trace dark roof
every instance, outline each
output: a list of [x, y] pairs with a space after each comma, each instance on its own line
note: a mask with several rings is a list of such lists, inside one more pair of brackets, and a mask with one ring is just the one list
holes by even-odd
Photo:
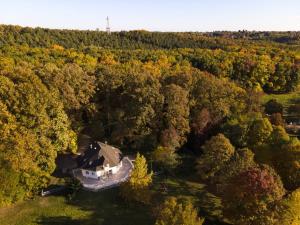
[[84, 169], [97, 171], [98, 170], [103, 169], [103, 166], [109, 164], [110, 168], [118, 165], [122, 159], [122, 154], [120, 150], [112, 146], [105, 144], [101, 142], [94, 142], [89, 145], [87, 150], [79, 157], [78, 163], [80, 168]]

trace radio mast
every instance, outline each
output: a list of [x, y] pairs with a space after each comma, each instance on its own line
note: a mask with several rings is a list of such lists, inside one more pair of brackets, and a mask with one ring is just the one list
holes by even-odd
[[109, 19], [109, 18], [108, 15], [106, 19], [107, 23], [106, 30], [107, 34], [111, 34], [110, 26]]

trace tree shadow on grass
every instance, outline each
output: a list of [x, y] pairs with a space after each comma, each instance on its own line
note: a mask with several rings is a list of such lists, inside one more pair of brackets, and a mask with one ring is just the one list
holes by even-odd
[[78, 225], [82, 224], [81, 221], [72, 219], [71, 217], [65, 216], [50, 217], [42, 216], [44, 217], [40, 217], [36, 222], [37, 224], [42, 225]]
[[44, 216], [38, 219], [37, 221], [39, 225], [70, 225], [68, 224], [77, 225], [77, 224], [84, 225], [132, 225], [136, 224], [147, 225], [151, 225], [155, 223], [152, 216], [148, 213], [152, 211], [146, 206], [134, 205], [129, 205], [124, 202], [119, 196], [119, 188], [115, 188], [111, 189], [98, 192], [93, 192], [80, 190], [73, 200], [69, 200], [67, 204], [72, 206], [79, 210], [85, 214], [84, 218], [76, 219], [70, 218], [75, 215], [68, 215], [68, 211], [63, 213], [67, 216], [55, 217], [46, 217]]

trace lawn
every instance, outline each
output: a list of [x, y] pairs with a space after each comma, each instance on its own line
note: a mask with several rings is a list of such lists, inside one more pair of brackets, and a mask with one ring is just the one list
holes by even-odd
[[137, 224], [150, 225], [154, 224], [153, 218], [148, 213], [148, 209], [144, 207], [137, 207], [125, 205], [119, 198], [118, 193], [118, 188], [117, 188], [95, 193], [94, 192], [80, 191], [72, 201], [68, 201], [64, 196], [37, 197], [36, 199], [17, 204], [11, 207], [0, 209], [0, 224], [3, 225], [130, 225]]
[[[22, 202], [10, 207], [0, 209], [0, 224], [3, 225], [152, 225], [156, 222], [150, 214], [151, 210], [146, 207], [133, 204], [131, 205], [125, 204], [119, 196], [119, 188], [115, 188], [99, 192], [92, 192], [81, 190], [71, 202], [64, 196], [37, 197], [36, 199]], [[154, 202], [159, 203], [166, 197], [173, 196], [183, 199], [190, 200], [200, 211], [200, 215], [206, 218], [206, 225], [212, 225], [223, 224], [216, 221], [222, 217], [221, 212], [221, 200], [209, 192], [206, 185], [200, 183], [197, 179], [194, 169], [194, 155], [185, 155], [181, 157], [184, 166], [178, 168], [173, 175], [161, 174], [154, 177], [152, 190]]]
[[283, 108], [287, 108], [292, 104], [293, 104], [295, 100], [300, 99], [300, 86], [293, 92], [292, 92], [284, 94], [265, 94], [263, 97], [263, 103], [265, 103], [270, 100], [273, 99], [275, 99], [285, 107]]
[[[125, 204], [119, 197], [117, 188], [98, 192], [80, 191], [72, 201], [68, 201], [66, 197], [62, 196], [38, 197], [36, 199], [23, 202], [10, 207], [0, 209], [0, 224], [7, 225], [154, 225], [154, 219], [149, 215], [150, 209], [143, 207]], [[191, 200], [200, 211], [201, 215], [205, 216], [207, 224], [220, 224], [213, 221], [221, 215], [220, 200], [213, 195], [207, 192], [205, 185], [185, 179], [160, 177], [154, 179], [154, 186], [152, 190], [161, 194], [161, 197], [174, 196], [185, 199]]]
[[153, 191], [154, 190], [159, 193], [164, 197], [168, 197], [173, 196], [179, 198], [188, 200], [192, 202], [200, 210], [200, 214], [206, 218], [206, 224], [212, 224], [214, 225], [219, 224], [223, 224], [216, 221], [217, 219], [221, 219], [222, 209], [221, 204], [221, 200], [212, 194], [207, 191], [206, 185], [193, 181], [189, 181], [189, 178], [185, 179], [175, 178], [170, 177], [166, 179], [160, 179], [162, 178], [155, 179]]

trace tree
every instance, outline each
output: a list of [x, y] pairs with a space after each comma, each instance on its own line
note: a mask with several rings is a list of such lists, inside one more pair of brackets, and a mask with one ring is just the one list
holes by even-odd
[[[291, 138], [289, 142], [287, 144], [281, 145], [281, 148], [278, 144], [277, 146], [273, 148], [277, 150], [273, 157], [273, 164], [275, 168], [278, 172], [282, 178], [283, 181], [286, 188], [290, 190], [294, 190], [298, 188], [300, 185], [300, 141], [296, 138]], [[286, 142], [287, 139], [282, 139], [281, 138], [282, 142]]]
[[168, 170], [174, 169], [178, 164], [178, 156], [175, 151], [175, 150], [169, 147], [158, 146], [153, 152], [152, 155], [154, 161], [164, 168]]
[[224, 194], [224, 192], [226, 188], [230, 183], [233, 177], [235, 177], [241, 173], [242, 172], [248, 170], [248, 169], [257, 165], [254, 160], [254, 154], [251, 150], [247, 148], [242, 148], [244, 149], [236, 149], [235, 153], [231, 159], [222, 167], [222, 169], [217, 172], [211, 179], [212, 184], [214, 184], [216, 189], [217, 194], [220, 195]]
[[265, 142], [266, 142], [269, 137], [271, 134], [273, 129], [271, 124], [269, 120], [266, 118], [260, 118], [262, 119], [258, 119], [254, 120], [249, 128], [248, 135], [248, 145], [251, 147], [255, 147], [261, 145]]
[[189, 105], [188, 92], [180, 86], [173, 84], [165, 86], [163, 91], [164, 93], [164, 97], [163, 118], [163, 127], [166, 129], [170, 129], [174, 128], [179, 136], [179, 142], [181, 145], [186, 142], [186, 137], [190, 130], [189, 123]]
[[236, 176], [232, 178], [230, 184], [226, 186], [222, 196], [222, 200], [224, 208], [224, 216], [235, 224], [256, 225], [273, 225], [276, 219], [272, 208], [276, 203], [277, 201], [281, 200], [285, 193], [282, 183], [280, 178], [272, 168], [267, 166], [254, 166], [240, 173]]
[[198, 217], [198, 215], [197, 211], [190, 202], [189, 202], [185, 204], [179, 203], [179, 201], [174, 197], [169, 197], [171, 198], [167, 198], [161, 206], [159, 211], [155, 225], [201, 225], [204, 223], [204, 219]]
[[270, 118], [270, 121], [273, 125], [278, 126], [284, 126], [284, 121], [282, 117], [282, 114], [278, 113], [273, 113]]
[[177, 132], [175, 128], [171, 127], [170, 128], [163, 130], [160, 135], [160, 139], [159, 141], [162, 146], [165, 147], [172, 149], [174, 152], [179, 146], [180, 148], [180, 137]]
[[50, 64], [46, 64], [44, 68], [39, 70], [39, 75], [45, 84], [52, 88], [58, 89], [65, 108], [67, 110], [77, 110], [88, 103], [90, 98], [95, 92], [95, 77], [85, 72], [79, 65], [75, 64], [65, 64], [62, 69], [58, 68], [56, 65]]
[[280, 103], [276, 101], [278, 100], [274, 99], [272, 99], [268, 101], [265, 105], [265, 112], [270, 115], [275, 114], [273, 113], [278, 113], [283, 114], [283, 105]]
[[300, 174], [299, 170], [300, 166], [300, 141], [296, 138], [292, 138], [288, 135], [283, 127], [279, 126], [275, 126], [272, 133], [269, 138], [265, 145], [260, 148], [256, 150], [256, 158], [258, 162], [267, 164], [273, 167], [279, 175], [280, 175], [285, 187], [289, 190], [294, 190], [298, 188], [300, 184]]
[[248, 146], [248, 135], [249, 127], [252, 122], [253, 118], [255, 118], [258, 116], [254, 114], [244, 114], [246, 115], [242, 115], [234, 116], [228, 119], [222, 126], [222, 130], [226, 136], [227, 137], [228, 137], [233, 145], [240, 148], [243, 148]]
[[296, 189], [298, 190], [293, 191], [289, 196], [282, 201], [279, 205], [278, 215], [280, 223], [281, 224], [298, 225], [300, 222], [300, 189]]
[[[56, 92], [47, 88], [27, 63], [21, 62], [20, 65], [15, 66], [12, 71], [6, 71], [5, 76], [0, 75], [0, 116], [1, 120], [0, 125], [0, 163], [10, 176], [14, 176], [14, 178], [7, 179], [7, 186], [0, 186], [0, 192], [5, 191], [0, 200], [7, 204], [30, 197], [37, 193], [41, 188], [46, 187], [55, 168], [55, 159], [58, 152], [71, 151], [76, 151], [76, 136], [74, 132], [71, 128], [69, 119], [63, 109], [63, 105]], [[1, 174], [4, 177], [8, 176]]]
[[0, 206], [6, 206], [23, 199], [25, 198], [27, 192], [23, 186], [20, 186], [21, 180], [21, 174], [9, 167], [10, 166], [6, 164], [6, 162], [0, 159], [1, 166], [0, 169]]
[[192, 127], [192, 130], [197, 136], [205, 134], [204, 133], [206, 128], [210, 125], [212, 121], [211, 120], [210, 112], [205, 108], [198, 112], [194, 115], [194, 116], [191, 127]]
[[161, 84], [154, 74], [143, 70], [141, 63], [131, 62], [133, 63], [122, 64], [118, 64], [111, 66], [99, 67], [96, 72], [97, 76], [98, 90], [96, 97], [96, 104], [98, 111], [98, 121], [96, 121], [95, 126], [100, 126], [99, 122], [100, 120], [104, 127], [104, 137], [119, 145], [126, 145], [132, 149], [138, 149], [145, 146], [150, 149], [156, 145], [156, 143], [147, 145], [143, 144], [150, 136], [154, 136], [156, 140], [160, 129], [158, 117], [160, 113], [162, 106], [163, 97], [160, 92]]
[[211, 130], [213, 130], [214, 125], [209, 111], [205, 108], [199, 111], [195, 110], [191, 116], [191, 131], [188, 144], [193, 150], [197, 151], [201, 150], [198, 148], [206, 141], [211, 134]]
[[197, 161], [197, 170], [202, 179], [207, 179], [212, 177], [220, 170], [224, 167], [226, 163], [230, 160], [233, 155], [235, 151], [234, 147], [233, 147], [228, 139], [222, 134], [218, 134], [218, 135], [213, 137], [208, 141], [205, 144], [202, 149], [203, 149], [203, 154]]
[[[191, 114], [194, 118], [193, 117], [193, 121], [195, 121], [194, 116], [197, 116], [197, 113], [204, 109], [208, 110], [210, 114], [210, 118], [213, 124], [219, 123], [223, 119], [242, 112], [245, 110], [245, 105], [246, 91], [233, 83], [226, 80], [216, 78], [211, 75], [207, 73], [195, 72], [193, 85], [191, 93], [191, 103], [193, 103], [191, 106]], [[226, 96], [226, 98], [223, 97]]]
[[148, 173], [148, 169], [145, 157], [137, 153], [136, 160], [135, 158], [134, 168], [131, 173], [129, 180], [124, 183], [121, 187], [121, 194], [126, 200], [140, 202], [145, 204], [149, 203], [150, 199], [150, 196], [149, 187], [152, 182], [152, 177], [153, 173], [152, 172]]

